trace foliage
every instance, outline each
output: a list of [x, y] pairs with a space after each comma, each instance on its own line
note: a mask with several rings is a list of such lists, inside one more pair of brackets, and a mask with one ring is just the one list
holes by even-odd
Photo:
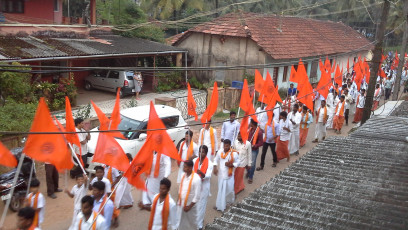
[[91, 106], [91, 105], [89, 102], [88, 104], [79, 108], [73, 115], [75, 117], [80, 117], [84, 119], [90, 118]]
[[204, 7], [204, 0], [143, 0], [141, 5], [143, 9], [155, 18], [162, 19], [170, 19], [177, 20], [177, 15], [185, 11], [194, 9], [202, 11]]
[[189, 81], [190, 85], [192, 88], [196, 88], [200, 90], [203, 89], [204, 89], [204, 85], [200, 82], [198, 81], [196, 77], [192, 77]]
[[0, 107], [0, 130], [5, 131], [10, 131], [25, 132], [29, 131], [33, 119], [36, 111], [37, 103], [20, 103], [10, 98], [8, 99], [4, 106]]
[[282, 100], [285, 100], [287, 96], [288, 88], [279, 88], [278, 92], [280, 97], [281, 97]]
[[38, 97], [45, 97], [47, 103], [51, 111], [59, 110], [65, 108], [65, 96], [68, 96], [72, 105], [75, 105], [77, 92], [76, 91], [77, 89], [74, 83], [73, 78], [60, 78], [60, 83], [41, 82], [37, 82], [35, 86], [35, 95]]
[[247, 79], [247, 81], [249, 85], [254, 83], [255, 81], [255, 75], [250, 74], [245, 71], [244, 75], [244, 79]]
[[126, 108], [131, 108], [136, 107], [138, 106], [138, 102], [136, 101], [135, 97], [132, 97], [125, 105]]
[[[229, 118], [230, 116], [230, 111], [233, 111], [237, 113], [238, 111], [238, 106], [237, 108], [233, 108], [229, 111], [226, 113], [223, 111], [219, 112], [214, 114], [213, 119], [216, 120], [224, 120]], [[241, 113], [240, 116], [242, 116], [245, 114]]]
[[[87, 6], [89, 4], [89, 0], [69, 0], [69, 16], [72, 17], [83, 17], [84, 14]], [[63, 16], [68, 17], [68, 1], [63, 1]]]
[[[5, 100], [13, 100], [18, 103], [22, 103], [36, 101], [32, 90], [30, 74], [28, 73], [3, 71], [5, 72], [0, 72], [0, 93]], [[17, 69], [12, 66], [22, 66], [18, 63], [13, 63], [8, 67], [2, 67], [1, 70], [13, 69]], [[26, 68], [17, 68], [22, 71], [28, 71], [32, 69], [28, 67]]]
[[158, 92], [161, 92], [173, 90], [185, 87], [185, 83], [181, 73], [182, 72], [176, 71], [169, 73], [160, 73], [156, 75], [158, 82], [157, 86], [155, 90]]

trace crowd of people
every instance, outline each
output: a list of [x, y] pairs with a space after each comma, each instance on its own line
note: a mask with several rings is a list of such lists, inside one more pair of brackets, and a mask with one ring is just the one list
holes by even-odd
[[[265, 158], [269, 148], [273, 158], [272, 167], [276, 167], [283, 158], [290, 162], [290, 155], [299, 155], [299, 149], [305, 146], [310, 125], [315, 122], [314, 144], [326, 139], [327, 128], [331, 128], [339, 135], [344, 124], [348, 125], [350, 116], [354, 114], [353, 124], [360, 121], [365, 103], [367, 83], [363, 82], [359, 90], [350, 73], [342, 79], [342, 85], [334, 84], [326, 98], [320, 95], [318, 91], [314, 90], [314, 112], [297, 100], [298, 90], [291, 84], [286, 97], [282, 104], [277, 103], [272, 114], [272, 121], [268, 123], [268, 115], [263, 104], [257, 110], [257, 121], [251, 119], [247, 130], [248, 139], [244, 141], [241, 134], [241, 124], [236, 118], [236, 113], [232, 111], [228, 120], [222, 123], [220, 140], [210, 120], [198, 133], [198, 144], [193, 141], [193, 131], [189, 130], [185, 133], [185, 140], [180, 145], [179, 154], [182, 161], [177, 162], [179, 168], [177, 175], [178, 196], [175, 201], [169, 194], [172, 183], [168, 178], [171, 173], [171, 160], [168, 156], [154, 152], [150, 173], [146, 179], [146, 188], [138, 205], [140, 209], [150, 211], [150, 215], [148, 229], [202, 229], [211, 185], [210, 178], [216, 175], [218, 179], [215, 209], [222, 212], [234, 203], [235, 196], [245, 188], [244, 180], [247, 179], [248, 185], [253, 183], [255, 172], [263, 170], [266, 164]], [[132, 207], [134, 203], [130, 187], [126, 179], [122, 180], [122, 172], [107, 165], [95, 167], [95, 177], [91, 180], [85, 175], [77, 175], [76, 184], [71, 190], [65, 190], [66, 194], [74, 200], [74, 211], [70, 229], [108, 229], [119, 225], [120, 210]], [[25, 207], [18, 212], [18, 229], [39, 229], [44, 219], [45, 198], [39, 191], [40, 181], [34, 178], [30, 185], [30, 193], [27, 197]], [[374, 98], [373, 110], [377, 109], [380, 100], [383, 95], [386, 101], [392, 92], [395, 80], [395, 72], [386, 68], [387, 78], [378, 78]], [[80, 137], [82, 152], [86, 150], [86, 142], [90, 139], [86, 133]], [[82, 120], [78, 118], [75, 122], [78, 130], [82, 130]], [[260, 148], [262, 150], [258, 168], [256, 167]], [[59, 191], [58, 184], [50, 192]], [[129, 162], [133, 160], [128, 154]], [[87, 195], [90, 189], [92, 195]]]

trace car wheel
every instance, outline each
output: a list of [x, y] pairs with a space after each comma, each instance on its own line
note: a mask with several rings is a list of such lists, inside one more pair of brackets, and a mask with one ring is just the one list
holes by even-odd
[[120, 90], [119, 94], [120, 98], [123, 98], [124, 96], [123, 90], [122, 90], [119, 88], [117, 88], [117, 91]]
[[184, 138], [180, 140], [176, 147], [177, 147], [178, 152], [180, 148], [182, 143], [185, 139], [186, 138]]
[[85, 90], [92, 90], [93, 87], [91, 83], [89, 82], [85, 82], [85, 87], [84, 85]]
[[16, 212], [21, 208], [22, 204], [22, 200], [18, 194], [14, 194], [11, 198], [9, 209], [14, 212]]

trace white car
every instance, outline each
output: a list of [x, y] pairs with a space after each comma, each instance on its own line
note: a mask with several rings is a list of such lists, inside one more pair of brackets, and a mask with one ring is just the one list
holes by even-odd
[[[163, 105], [155, 105], [156, 112], [161, 119], [168, 130], [167, 131], [170, 137], [178, 148], [184, 139], [187, 128], [184, 128], [187, 124], [181, 115], [180, 111], [172, 107]], [[121, 122], [118, 127], [119, 130], [137, 130], [135, 129], [143, 130], [147, 129], [147, 124], [149, 116], [150, 105], [145, 105], [126, 109], [121, 111]], [[145, 142], [147, 135], [145, 132], [134, 132], [128, 131], [122, 133], [126, 139], [115, 138], [123, 149], [125, 153], [130, 153], [134, 158]], [[99, 133], [91, 133], [91, 138], [87, 145], [88, 145], [88, 151], [93, 156], [97, 144]], [[88, 157], [87, 163], [90, 165], [87, 170], [93, 173], [95, 165], [101, 165], [98, 163], [92, 163], [92, 157]], [[92, 130], [98, 130], [98, 127]]]

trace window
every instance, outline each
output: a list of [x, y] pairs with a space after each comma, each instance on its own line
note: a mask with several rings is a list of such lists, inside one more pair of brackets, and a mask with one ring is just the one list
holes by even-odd
[[272, 79], [275, 85], [277, 84], [279, 69], [279, 67], [274, 67], [273, 71], [273, 75]]
[[109, 74], [108, 78], [119, 79], [119, 72], [117, 71], [111, 71]]
[[1, 12], [10, 13], [24, 13], [24, 0], [0, 0]]
[[283, 75], [282, 82], [286, 82], [287, 81], [288, 67], [289, 66], [285, 66], [283, 71]]
[[54, 11], [58, 12], [59, 10], [59, 0], [54, 0]]
[[175, 127], [178, 125], [179, 121], [179, 116], [173, 116], [169, 117], [161, 118], [163, 122], [166, 127], [166, 128], [170, 128]]
[[[121, 121], [117, 128], [120, 130], [129, 130], [144, 129], [146, 128], [142, 128], [142, 122], [140, 121], [134, 120], [124, 116], [121, 116]], [[140, 133], [141, 132], [125, 131], [120, 133], [124, 134], [122, 135], [128, 139], [134, 139], [139, 137]], [[143, 124], [147, 127], [147, 123]]]

